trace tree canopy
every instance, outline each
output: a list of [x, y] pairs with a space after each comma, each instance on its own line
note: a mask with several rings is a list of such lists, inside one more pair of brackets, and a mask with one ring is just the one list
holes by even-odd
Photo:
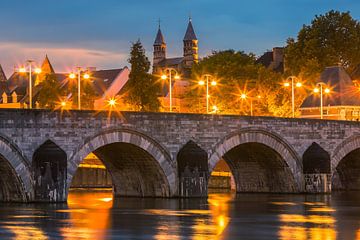
[[288, 38], [285, 54], [285, 61], [286, 73], [289, 75], [297, 75], [314, 82], [325, 67], [332, 66], [340, 64], [349, 72], [353, 71], [360, 62], [360, 25], [358, 21], [352, 18], [349, 12], [341, 12], [332, 10], [323, 15], [315, 16], [310, 25], [304, 25], [299, 32], [296, 40], [292, 38]]
[[127, 93], [124, 99], [128, 103], [132, 106], [134, 110], [147, 111], [159, 111], [160, 103], [158, 99], [159, 90], [160, 88], [156, 81], [155, 77], [149, 74], [150, 66], [150, 62], [145, 54], [145, 51], [139, 39], [137, 42], [133, 43], [131, 48], [130, 57], [128, 61], [131, 65], [131, 71], [129, 75], [129, 79], [126, 85], [126, 89]]
[[[252, 104], [254, 115], [264, 115], [287, 116], [291, 116], [291, 107], [289, 91], [281, 87], [282, 79], [282, 75], [272, 71], [257, 63], [254, 54], [247, 54], [241, 51], [227, 50], [223, 51], [214, 52], [209, 56], [205, 57], [200, 63], [193, 66], [192, 72], [194, 81], [187, 95], [189, 105], [194, 112], [204, 112], [206, 97], [205, 88], [198, 85], [198, 80], [200, 80], [204, 74], [211, 74], [218, 83], [216, 86], [209, 86], [210, 106], [216, 105], [221, 112], [225, 113], [251, 115], [250, 114]], [[242, 99], [240, 94], [245, 94], [246, 98]]]
[[57, 79], [55, 74], [47, 74], [44, 76], [44, 80], [40, 83], [38, 87], [40, 88], [39, 93], [37, 98], [39, 103], [40, 107], [43, 108], [55, 109], [61, 95], [61, 90], [59, 81]]

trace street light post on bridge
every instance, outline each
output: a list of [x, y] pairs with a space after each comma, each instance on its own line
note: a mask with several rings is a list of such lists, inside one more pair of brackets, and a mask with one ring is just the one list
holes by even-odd
[[[316, 93], [319, 93], [320, 91], [320, 118], [323, 119], [323, 92], [327, 93], [326, 94], [330, 93], [330, 90], [324, 82], [320, 82], [316, 84], [316, 86], [313, 91]], [[322, 89], [325, 87], [325, 90]]]
[[[33, 60], [28, 60], [26, 61], [28, 65], [28, 71], [27, 71], [26, 67], [20, 67], [19, 70], [20, 73], [24, 73], [28, 72], [29, 73], [29, 107], [31, 110], [33, 106], [32, 102], [33, 102], [32, 96], [33, 97], [32, 89], [33, 87], [32, 80], [32, 76], [33, 70], [32, 66], [34, 62]], [[34, 67], [34, 73], [39, 74], [41, 73], [41, 69], [36, 67], [35, 69]]]
[[[208, 115], [209, 113], [209, 97], [210, 99], [209, 90], [209, 78], [213, 78], [213, 76], [209, 74], [205, 74], [204, 76], [206, 80], [207, 81], [201, 80], [199, 81], [199, 85], [203, 86], [204, 85], [206, 84], [206, 111]], [[218, 83], [215, 80], [211, 81], [211, 83], [212, 86], [216, 86], [217, 84]]]
[[172, 112], [172, 77], [173, 71], [175, 74], [174, 79], [177, 80], [181, 79], [180, 78], [176, 69], [172, 68], [169, 67], [169, 68], [164, 69], [165, 75], [164, 73], [161, 77], [161, 79], [165, 80], [169, 78], [169, 102], [170, 112]]
[[289, 87], [291, 84], [291, 88], [292, 104], [292, 117], [295, 118], [295, 87], [299, 88], [302, 87], [302, 83], [298, 81], [297, 80], [296, 85], [294, 81], [294, 80], [298, 78], [295, 76], [291, 76], [287, 78], [290, 79], [291, 79], [291, 83], [287, 81], [284, 84], [285, 87]]
[[[77, 73], [78, 74], [72, 73], [71, 72], [69, 76], [71, 79], [75, 79], [77, 74], [77, 76], [78, 80], [78, 110], [81, 110], [81, 75], [82, 69], [81, 67], [77, 67]], [[87, 73], [86, 72], [83, 76], [84, 79], [89, 79], [90, 77], [91, 76]]]

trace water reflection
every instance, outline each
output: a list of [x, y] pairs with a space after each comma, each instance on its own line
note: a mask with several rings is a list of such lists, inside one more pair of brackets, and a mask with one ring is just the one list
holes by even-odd
[[57, 212], [66, 212], [70, 213], [70, 221], [71, 227], [66, 227], [61, 229], [62, 235], [65, 239], [83, 238], [86, 239], [104, 239], [107, 235], [107, 231], [111, 228], [110, 223], [110, 210], [112, 207], [112, 191], [90, 192], [82, 192], [76, 191], [74, 192], [70, 192], [68, 198], [68, 209], [62, 209]]
[[287, 195], [265, 194], [210, 194], [208, 199], [117, 198], [112, 201], [112, 196], [111, 192], [71, 192], [68, 204], [0, 204], [0, 239], [128, 239], [213, 239], [356, 239], [360, 239], [360, 193], [324, 195]]

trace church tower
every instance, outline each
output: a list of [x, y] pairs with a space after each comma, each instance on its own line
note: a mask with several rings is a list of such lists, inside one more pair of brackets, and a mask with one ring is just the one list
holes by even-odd
[[153, 63], [154, 69], [158, 64], [158, 63], [165, 59], [166, 59], [166, 43], [165, 43], [163, 35], [160, 28], [160, 23], [159, 25], [158, 31], [156, 37], [156, 38], [153, 45], [154, 49], [153, 54]]
[[191, 18], [190, 17], [189, 21], [185, 35], [183, 41], [184, 47], [183, 60], [185, 67], [186, 67], [190, 68], [193, 64], [194, 63], [198, 63], [198, 41], [194, 31]]

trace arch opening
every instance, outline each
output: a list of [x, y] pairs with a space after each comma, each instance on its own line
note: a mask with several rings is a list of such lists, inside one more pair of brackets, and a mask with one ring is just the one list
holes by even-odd
[[21, 202], [26, 200], [24, 194], [20, 180], [17, 175], [15, 171], [7, 160], [1, 154], [0, 156], [0, 202]]
[[319, 145], [317, 143], [313, 142], [303, 154], [303, 169], [305, 184], [305, 191], [307, 192], [318, 193], [322, 192], [322, 193], [331, 191], [331, 165], [330, 154], [326, 151]]
[[53, 141], [48, 140], [40, 146], [33, 154], [32, 166], [35, 185], [35, 201], [54, 202], [60, 202], [66, 200], [66, 188], [67, 166], [67, 156], [65, 152], [57, 145]]
[[263, 192], [286, 193], [297, 192], [297, 187], [296, 182], [290, 169], [286, 162], [279, 153], [265, 144], [253, 142], [249, 142], [238, 145], [226, 152], [222, 157], [229, 167], [233, 175], [236, 186], [236, 192]]
[[[78, 187], [112, 189], [114, 197], [169, 197], [169, 185], [167, 182], [166, 177], [161, 167], [154, 157], [142, 148], [130, 143], [117, 142], [102, 146], [93, 151], [79, 166], [74, 175], [72, 181], [70, 188], [73, 189]], [[91, 162], [92, 166], [85, 166]]]
[[332, 189], [340, 191], [356, 191], [360, 190], [360, 149], [355, 149], [349, 153], [342, 159], [340, 161], [338, 165], [337, 165], [333, 174], [332, 183]]
[[224, 159], [221, 159], [215, 166], [213, 170], [210, 175], [208, 186], [209, 193], [227, 193], [232, 191], [236, 191], [236, 187], [234, 178], [231, 170], [229, 166]]

